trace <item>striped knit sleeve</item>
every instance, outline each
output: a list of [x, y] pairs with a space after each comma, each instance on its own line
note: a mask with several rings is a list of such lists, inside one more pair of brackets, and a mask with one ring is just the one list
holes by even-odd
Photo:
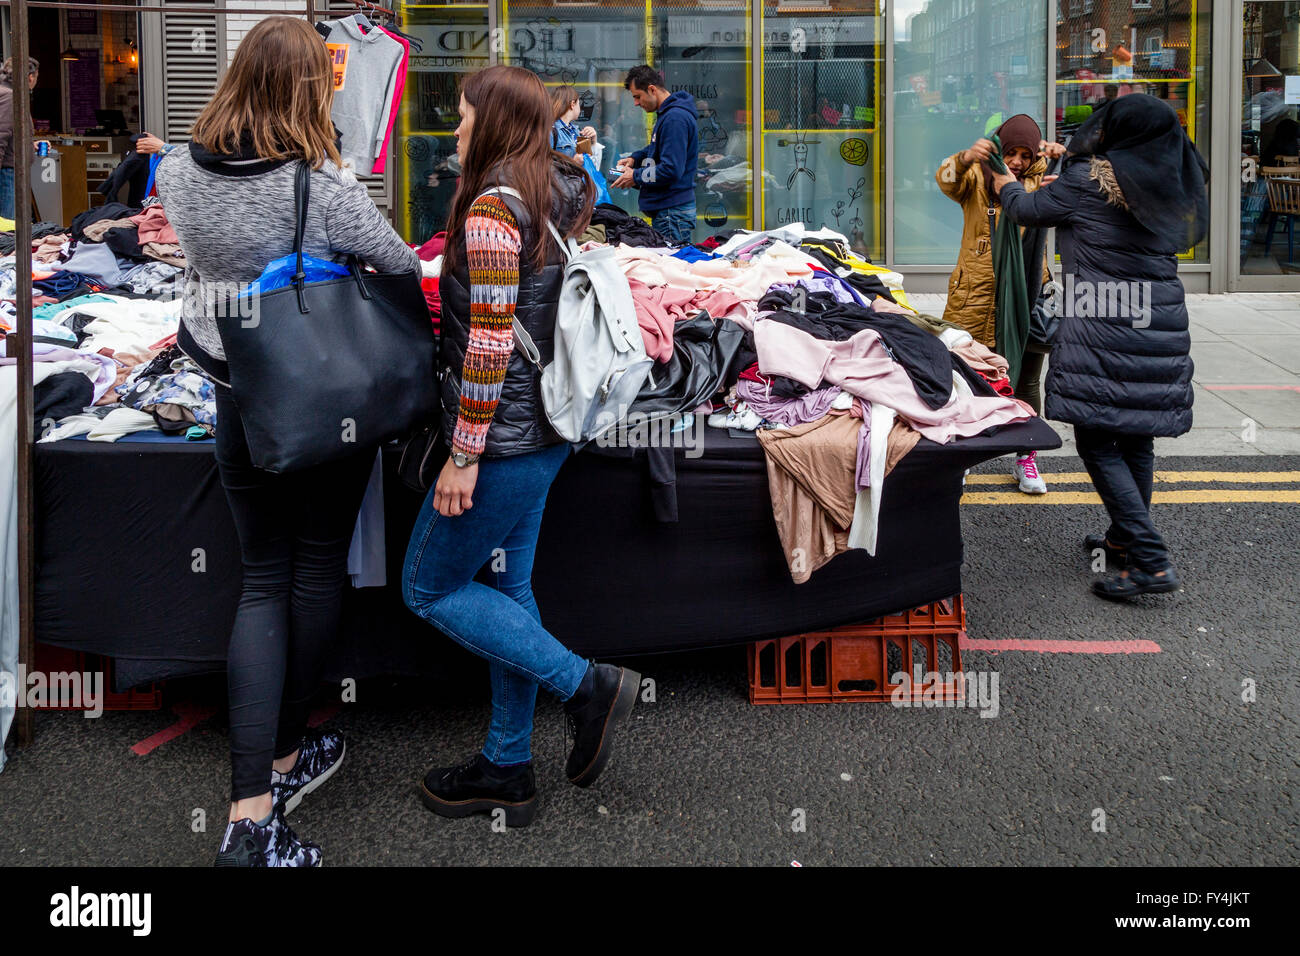
[[484, 450], [488, 428], [495, 414], [513, 347], [513, 323], [519, 282], [520, 232], [516, 219], [499, 195], [480, 196], [471, 207], [465, 221], [466, 243], [470, 285], [470, 329], [463, 370], [458, 418], [452, 441], [454, 450], [470, 454], [481, 454]]

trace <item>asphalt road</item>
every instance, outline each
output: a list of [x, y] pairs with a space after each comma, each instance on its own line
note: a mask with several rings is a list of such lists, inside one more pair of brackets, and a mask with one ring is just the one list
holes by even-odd
[[[348, 736], [348, 759], [337, 777], [306, 800], [290, 819], [299, 833], [322, 844], [327, 864], [715, 864], [1274, 865], [1299, 863], [1300, 638], [1300, 480], [1250, 481], [1259, 472], [1297, 472], [1300, 458], [1163, 459], [1162, 471], [1245, 473], [1246, 481], [1173, 480], [1157, 491], [1216, 491], [1230, 500], [1158, 503], [1156, 512], [1184, 582], [1181, 592], [1114, 606], [1092, 596], [1081, 536], [1106, 525], [1100, 505], [1029, 502], [989, 477], [967, 487], [980, 495], [1005, 492], [1008, 500], [963, 506], [970, 639], [1066, 642], [1102, 650], [1149, 648], [1145, 653], [1067, 653], [1069, 645], [1043, 644], [1036, 650], [966, 650], [964, 667], [998, 676], [999, 716], [983, 719], [975, 709], [897, 709], [885, 703], [754, 707], [747, 703], [744, 648], [639, 659], [634, 665], [655, 681], [655, 702], [639, 704], [612, 764], [593, 790], [578, 790], [563, 780], [564, 734], [559, 704], [541, 698], [533, 747], [544, 804], [533, 826], [498, 834], [485, 816], [455, 822], [430, 815], [414, 796], [415, 783], [429, 766], [459, 761], [477, 749], [487, 722], [487, 675], [462, 656], [448, 678], [422, 683], [371, 682], [327, 723]], [[209, 865], [224, 823], [228, 768], [219, 681], [178, 684], [161, 712], [111, 713], [96, 721], [61, 712], [40, 715], [36, 746], [15, 756], [0, 777], [0, 864]], [[142, 757], [131, 746], [178, 721], [171, 705], [217, 705], [217, 714]], [[1055, 473], [1082, 471], [1077, 459], [1058, 458], [1044, 464]], [[1254, 702], [1242, 701], [1246, 680], [1255, 682]], [[206, 814], [206, 832], [196, 832], [196, 810]], [[1001, 474], [1002, 462], [978, 470]]]

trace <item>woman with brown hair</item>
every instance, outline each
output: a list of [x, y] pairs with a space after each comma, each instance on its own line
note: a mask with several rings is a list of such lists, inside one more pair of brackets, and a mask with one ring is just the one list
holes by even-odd
[[551, 148], [567, 156], [573, 157], [576, 153], [578, 138], [595, 140], [596, 130], [589, 125], [578, 131], [573, 122], [581, 112], [580, 102], [576, 88], [570, 85], [562, 85], [551, 91], [551, 99], [554, 115], [554, 122], [551, 133]]
[[321, 863], [320, 848], [295, 836], [283, 816], [340, 767], [345, 751], [340, 734], [307, 730], [308, 704], [320, 681], [323, 657], [337, 633], [349, 545], [377, 447], [361, 443], [345, 457], [285, 475], [261, 470], [252, 463], [215, 317], [274, 260], [292, 251], [295, 231], [294, 179], [301, 163], [311, 169], [303, 248], [306, 255], [341, 261], [351, 254], [385, 272], [417, 270], [419, 261], [369, 199], [365, 187], [341, 167], [331, 116], [333, 89], [329, 57], [322, 40], [303, 19], [272, 17], [258, 22], [242, 41], [214, 95], [198, 117], [188, 147], [172, 149], [159, 164], [156, 185], [188, 263], [178, 344], [217, 384], [216, 460], [240, 542], [244, 578], [227, 657], [233, 783], [230, 817], [216, 860], [218, 866], [312, 866]]
[[539, 371], [514, 350], [513, 326], [519, 324], [532, 336], [544, 365], [553, 359], [557, 301], [565, 259], [550, 229], [571, 238], [585, 230], [593, 208], [594, 188], [584, 169], [552, 152], [549, 137], [554, 114], [543, 85], [533, 73], [517, 67], [493, 66], [469, 76], [462, 87], [457, 145], [463, 172], [451, 209], [440, 293], [442, 297], [441, 362], [444, 436], [452, 452], [416, 519], [401, 578], [405, 602], [414, 612], [490, 664], [492, 716], [486, 743], [472, 759], [459, 766], [428, 771], [420, 795], [430, 810], [447, 818], [502, 810], [508, 826], [527, 826], [538, 808], [530, 745], [537, 686], [563, 700], [575, 740], [565, 771], [575, 785], [589, 787], [609, 760], [616, 726], [630, 715], [641, 678], [632, 670], [584, 661], [543, 628], [531, 586], [534, 555], [548, 490], [569, 452], [569, 445], [551, 428], [542, 403]]

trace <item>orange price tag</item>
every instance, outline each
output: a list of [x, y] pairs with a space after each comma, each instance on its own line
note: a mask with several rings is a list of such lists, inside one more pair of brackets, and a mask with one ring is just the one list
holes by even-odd
[[330, 54], [334, 91], [338, 92], [344, 90], [349, 48], [346, 43], [326, 43], [327, 48]]

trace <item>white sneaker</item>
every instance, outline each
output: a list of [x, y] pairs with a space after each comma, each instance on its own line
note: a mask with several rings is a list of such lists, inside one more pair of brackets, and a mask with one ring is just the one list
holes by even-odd
[[1013, 474], [1018, 482], [1020, 491], [1026, 494], [1039, 495], [1047, 493], [1047, 487], [1037, 468], [1036, 461], [1036, 452], [1031, 452], [1028, 456], [1016, 459], [1013, 469]]

